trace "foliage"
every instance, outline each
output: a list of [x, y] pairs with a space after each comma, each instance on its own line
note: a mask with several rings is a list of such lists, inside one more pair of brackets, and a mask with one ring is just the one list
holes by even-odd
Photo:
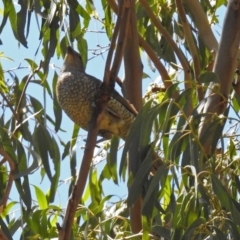
[[[103, 143], [91, 166], [86, 187], [75, 216], [72, 231], [72, 239], [161, 239], [240, 239], [240, 215], [239, 194], [240, 190], [239, 167], [239, 116], [240, 104], [238, 92], [238, 75], [228, 98], [228, 106], [222, 114], [214, 114], [204, 133], [200, 135], [199, 130], [202, 119], [208, 114], [202, 110], [207, 100], [201, 98], [213, 82], [215, 92], [220, 91], [220, 79], [213, 69], [215, 58], [215, 38], [211, 36], [211, 40], [206, 42], [206, 36], [201, 32], [203, 27], [209, 29], [220, 22], [219, 10], [225, 10], [226, 1], [217, 1], [213, 4], [207, 0], [201, 0], [199, 5], [205, 14], [205, 19], [199, 19], [188, 1], [158, 0], [144, 1], [136, 1], [137, 27], [140, 38], [139, 42], [144, 68], [143, 78], [155, 73], [161, 76], [161, 84], [155, 83], [150, 85], [143, 98], [144, 106], [139, 113], [122, 148], [122, 141], [115, 137]], [[78, 142], [81, 137], [79, 127], [74, 124], [70, 139], [61, 138], [71, 128], [63, 126], [63, 115], [56, 98], [55, 87], [59, 70], [49, 68], [52, 59], [64, 57], [67, 45], [74, 43], [86, 63], [89, 57], [87, 35], [93, 21], [100, 23], [104, 34], [111, 42], [117, 19], [115, 1], [102, 0], [99, 4], [89, 0], [47, 1], [43, 0], [29, 1], [18, 1], [18, 6], [14, 6], [14, 1], [3, 0], [0, 33], [11, 29], [17, 44], [27, 47], [33, 43], [37, 55], [44, 59], [38, 64], [34, 59], [26, 58], [24, 64], [30, 68], [30, 74], [25, 68], [25, 77], [18, 73], [19, 67], [8, 71], [0, 63], [0, 84], [1, 106], [0, 127], [0, 154], [2, 158], [0, 162], [0, 236], [10, 239], [19, 234], [18, 228], [22, 239], [49, 239], [57, 237], [65, 214], [66, 202], [57, 204], [58, 194], [68, 197], [72, 191], [76, 178], [76, 168], [80, 158], [77, 152]], [[141, 211], [142, 232], [137, 233], [132, 232], [128, 207], [133, 205], [140, 195], [143, 199]], [[122, 179], [129, 190], [128, 197], [106, 194], [106, 179], [117, 186]], [[139, 167], [135, 175], [127, 172], [128, 151], [134, 146], [136, 152], [140, 152]], [[149, 174], [154, 151], [160, 155], [165, 163], [156, 170], [154, 175]], [[31, 30], [38, 25], [39, 43], [28, 42], [28, 36], [37, 33]], [[69, 177], [61, 181], [66, 157], [69, 162]], [[34, 85], [43, 91], [43, 99], [39, 99], [31, 90]], [[211, 155], [206, 152], [204, 144], [211, 136]], [[93, 49], [93, 57], [99, 56], [109, 48]], [[12, 57], [0, 52], [0, 60], [9, 61]], [[35, 177], [47, 185], [48, 191], [44, 190], [45, 186], [32, 181]], [[69, 192], [59, 190], [62, 185], [69, 186]], [[52, 109], [46, 108], [46, 102], [51, 102]], [[207, 20], [208, 26], [203, 26], [199, 23]], [[8, 40], [1, 38], [2, 45]], [[144, 60], [144, 51], [149, 56]], [[36, 15], [37, 23], [32, 20]], [[122, 159], [117, 163], [118, 156]], [[21, 209], [15, 214], [16, 209]]]

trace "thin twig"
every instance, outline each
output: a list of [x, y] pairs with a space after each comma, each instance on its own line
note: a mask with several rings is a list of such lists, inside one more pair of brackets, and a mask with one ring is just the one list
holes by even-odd
[[19, 66], [8, 70], [4, 70], [3, 73], [8, 73], [18, 70], [27, 69], [30, 67], [20, 67], [20, 64]]
[[102, 33], [106, 34], [106, 31], [94, 30], [86, 30], [86, 32], [91, 33]]
[[8, 160], [8, 162], [10, 166], [11, 170], [15, 170], [16, 169], [16, 165], [14, 161], [10, 156], [4, 149], [2, 145], [0, 145], [0, 153], [4, 158], [7, 162]]
[[150, 46], [144, 39], [140, 34], [138, 35], [139, 39], [139, 43], [141, 47], [142, 47], [149, 57], [158, 71], [161, 76], [163, 82], [166, 88], [167, 88], [173, 85], [172, 84], [171, 78], [168, 73], [166, 69], [162, 63], [159, 59], [157, 55]]
[[4, 94], [4, 92], [3, 94], [1, 90], [0, 92], [0, 93], [3, 98], [5, 102], [6, 100], [7, 105], [13, 114], [15, 119], [17, 119], [17, 115], [11, 104], [7, 98]]
[[186, 81], [185, 82], [185, 87], [186, 89], [191, 88], [192, 85], [190, 81], [192, 78], [190, 68], [190, 66], [186, 58], [179, 47], [178, 47], [176, 43], [171, 36], [168, 31], [164, 28], [159, 19], [155, 16], [146, 0], [139, 0], [140, 3], [143, 7], [147, 13], [151, 21], [158, 30], [161, 35], [165, 38], [168, 43], [172, 48], [176, 54], [179, 60], [180, 61], [184, 71], [184, 79], [188, 81]]
[[28, 85], [32, 78], [35, 74], [36, 73], [41, 69], [42, 65], [42, 61], [41, 60], [39, 66], [35, 69], [34, 70], [29, 76], [24, 86], [22, 93], [20, 97], [19, 102], [16, 109], [16, 113], [19, 114], [19, 112], [24, 96], [25, 93]]

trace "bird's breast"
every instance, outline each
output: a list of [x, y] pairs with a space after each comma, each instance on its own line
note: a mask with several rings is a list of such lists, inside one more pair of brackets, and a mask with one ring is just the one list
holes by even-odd
[[93, 111], [94, 98], [96, 90], [96, 87], [82, 75], [80, 74], [75, 75], [71, 73], [64, 73], [59, 76], [57, 85], [56, 89], [58, 101], [61, 107], [72, 120], [86, 130], [88, 128], [88, 124], [91, 118]]

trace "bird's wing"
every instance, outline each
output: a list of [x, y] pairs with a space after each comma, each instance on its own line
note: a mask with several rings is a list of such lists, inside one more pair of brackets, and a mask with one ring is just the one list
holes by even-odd
[[114, 90], [111, 95], [111, 96], [119, 102], [128, 110], [133, 114], [136, 116], [138, 113], [137, 111], [132, 104], [130, 104], [128, 100], [123, 97], [114, 89]]
[[[133, 105], [130, 104], [128, 100], [123, 97], [114, 89], [111, 95], [112, 98], [117, 100], [120, 103], [129, 111], [134, 115], [136, 116], [138, 113], [136, 109], [135, 109]], [[91, 75], [86, 74], [87, 76], [92, 78], [92, 80], [98, 82], [99, 86], [99, 88], [102, 83], [102, 81], [98, 79]], [[119, 118], [117, 114], [114, 114], [114, 111], [110, 109], [108, 109], [112, 114], [113, 115], [114, 115]]]

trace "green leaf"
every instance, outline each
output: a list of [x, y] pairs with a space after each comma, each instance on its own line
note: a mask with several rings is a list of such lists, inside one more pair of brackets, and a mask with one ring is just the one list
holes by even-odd
[[12, 30], [14, 35], [17, 40], [17, 32], [16, 17], [16, 13], [13, 2], [12, 0], [3, 0], [4, 10], [4, 15], [0, 28], [0, 33], [1, 33], [5, 25], [8, 18], [9, 18]]
[[131, 207], [134, 203], [138, 197], [142, 192], [144, 182], [146, 182], [147, 178], [147, 176], [149, 173], [151, 167], [151, 163], [152, 159], [153, 150], [150, 146], [150, 148], [144, 161], [140, 167], [132, 183], [129, 187], [129, 193], [127, 201], [128, 206]]
[[77, 142], [78, 134], [80, 130], [80, 127], [78, 125], [74, 124], [72, 135], [72, 142], [71, 146], [75, 146], [76, 142]]
[[36, 210], [38, 211], [34, 211], [32, 215], [32, 218], [28, 218], [27, 220], [28, 226], [30, 226], [32, 232], [36, 233], [34, 234], [39, 234], [41, 231], [41, 218], [42, 210]]
[[22, 225], [22, 218], [21, 217], [12, 222], [12, 224], [8, 226], [11, 234], [11, 236], [15, 236], [14, 235], [19, 229]]
[[147, 217], [143, 216], [142, 217], [142, 229], [143, 227], [142, 232], [143, 232], [142, 239], [150, 239], [149, 236], [149, 234], [151, 231], [150, 223]]
[[[79, 15], [76, 10], [76, 7], [78, 6], [73, 6], [72, 4], [70, 5], [69, 20], [69, 24], [70, 30], [69, 35], [70, 33], [70, 39], [72, 43], [74, 39], [81, 34], [81, 27], [80, 23], [81, 23], [79, 16]], [[78, 4], [75, 0], [71, 0], [71, 2], [73, 2], [74, 5], [78, 5]]]
[[[23, 201], [29, 210], [31, 207], [31, 194], [28, 177], [27, 175], [23, 177], [23, 181], [22, 183], [20, 179], [15, 179], [16, 186], [21, 197]], [[18, 158], [18, 169], [20, 172], [26, 170], [28, 166], [27, 160], [24, 148], [22, 144], [22, 143], [17, 140], [15, 141]]]
[[49, 12], [45, 25], [47, 26], [45, 27], [49, 27], [53, 20], [55, 16], [57, 9], [57, 5], [55, 1], [51, 1]]
[[32, 11], [28, 11], [27, 14], [27, 24], [26, 35], [26, 39], [28, 37], [29, 33], [30, 25], [31, 21]]
[[99, 180], [102, 182], [107, 179], [108, 179], [108, 180], [112, 178], [111, 171], [110, 172], [110, 168], [107, 163], [106, 165], [105, 163], [105, 165], [100, 175]]
[[38, 147], [38, 151], [41, 157], [45, 172], [46, 172], [49, 179], [52, 180], [52, 175], [49, 162], [49, 152], [51, 141], [51, 137], [50, 137], [48, 132], [43, 126], [39, 125], [36, 129], [35, 132], [35, 136], [36, 146]]
[[215, 233], [215, 238], [213, 238], [217, 240], [220, 239], [221, 240], [222, 239], [226, 239], [226, 233], [223, 232], [218, 228], [214, 226], [213, 225], [213, 229]]
[[177, 163], [177, 160], [180, 155], [186, 148], [189, 142], [187, 141], [189, 140], [188, 135], [189, 133], [187, 132], [189, 128], [186, 125], [186, 129], [183, 130], [185, 131], [177, 131], [174, 135], [169, 145], [169, 159]]
[[176, 208], [173, 214], [173, 224], [174, 228], [177, 228], [179, 226], [185, 226], [186, 224], [186, 215], [185, 208], [187, 211], [186, 207], [187, 203], [188, 203], [192, 196], [192, 194], [193, 193], [189, 192], [187, 193], [186, 193], [178, 195], [176, 206]]
[[204, 218], [200, 217], [201, 218], [198, 218], [194, 221], [192, 223], [188, 229], [186, 230], [185, 234], [184, 234], [182, 239], [184, 240], [188, 240], [191, 239], [192, 235], [195, 232], [193, 231], [197, 231], [198, 227], [199, 227], [203, 224], [205, 224], [206, 220]]
[[163, 238], [167, 240], [170, 240], [171, 239], [170, 235], [171, 237], [171, 233], [170, 229], [168, 229], [162, 226], [156, 225], [154, 227], [153, 225], [152, 231], [157, 234], [157, 235], [162, 237]]
[[[234, 239], [240, 239], [240, 235], [239, 228], [238, 229], [239, 223], [239, 221], [236, 225], [236, 222], [231, 220], [232, 219], [225, 219], [226, 223], [226, 225], [230, 226], [229, 227], [230, 232], [231, 231], [233, 238]], [[238, 224], [238, 227], [237, 225]]]
[[108, 165], [111, 175], [112, 178], [115, 184], [118, 184], [117, 166], [117, 156], [118, 150], [120, 139], [118, 138], [119, 137], [113, 136], [111, 140], [110, 151], [107, 157], [107, 161]]
[[213, 190], [216, 195], [220, 201], [223, 207], [229, 210], [231, 209], [231, 203], [230, 198], [227, 192], [226, 191], [226, 190], [219, 179], [213, 174], [211, 174], [211, 177]]
[[10, 202], [6, 205], [1, 213], [1, 217], [4, 218], [8, 215], [11, 214], [10, 210], [18, 203], [14, 201], [13, 201], [11, 202]]
[[95, 169], [91, 169], [90, 173], [89, 174], [89, 184], [91, 196], [92, 201], [90, 205], [89, 204], [89, 209], [95, 214], [97, 214], [99, 210], [99, 205], [101, 201], [102, 198], [101, 197], [102, 192], [101, 185], [99, 183], [97, 176], [97, 171]]
[[147, 73], [143, 72], [142, 79], [146, 79], [147, 78], [151, 79], [151, 78]]
[[86, 39], [82, 37], [84, 36], [81, 35], [77, 37], [77, 43], [78, 41], [77, 46], [79, 51], [80, 51], [83, 62], [86, 64], [88, 59], [88, 45]]
[[64, 150], [62, 156], [62, 160], [64, 160], [64, 159], [68, 154], [69, 156], [70, 146], [71, 142], [69, 140], [65, 146], [64, 145]]
[[0, 64], [0, 92], [5, 95], [7, 93], [9, 93], [9, 91], [8, 87], [5, 82], [4, 75], [1, 63]]
[[35, 192], [37, 199], [39, 208], [43, 210], [43, 209], [47, 209], [48, 208], [48, 204], [47, 199], [45, 195], [40, 188], [34, 185], [33, 186], [35, 190]]
[[72, 136], [72, 139], [70, 143], [70, 147], [69, 151], [70, 157], [70, 165], [72, 180], [72, 184], [74, 184], [74, 181], [76, 177], [76, 169], [77, 159], [76, 155], [77, 141], [78, 134], [80, 130], [80, 127], [78, 125], [74, 124]]
[[33, 161], [32, 163], [27, 169], [20, 172], [16, 174], [15, 175], [15, 179], [25, 176], [28, 176], [26, 175], [31, 174], [40, 167], [41, 163], [41, 157], [33, 150], [27, 147], [25, 147], [29, 152], [32, 156], [33, 157]]
[[212, 148], [212, 154], [214, 154], [214, 152], [217, 146], [218, 142], [222, 135], [224, 127], [225, 127], [226, 122], [228, 118], [228, 115], [230, 110], [230, 106], [228, 106], [224, 112], [224, 117], [222, 116], [218, 117], [221, 119], [219, 119], [219, 123], [217, 125], [214, 133], [212, 133], [213, 135], [211, 150]]
[[30, 59], [26, 58], [24, 60], [28, 62], [32, 70], [36, 69], [38, 66], [36, 62]]
[[[8, 57], [4, 55], [4, 52], [0, 52], [0, 58], [6, 59], [8, 60], [15, 61], [13, 59]], [[2, 79], [2, 74], [1, 77]]]
[[24, 176], [26, 177], [23, 177], [23, 180], [22, 187], [24, 191], [25, 196], [27, 200], [26, 203], [27, 207], [30, 209], [32, 203], [32, 199], [30, 187], [30, 184], [28, 176]]
[[35, 98], [31, 96], [29, 96], [32, 106], [34, 110], [34, 112], [40, 112], [43, 108], [43, 107], [40, 101], [39, 101]]
[[151, 101], [150, 101], [146, 103], [137, 116], [133, 124], [132, 125], [127, 137], [123, 151], [122, 156], [120, 163], [119, 171], [119, 175], [122, 175], [122, 171], [126, 160], [127, 153], [132, 144], [133, 141], [140, 138], [140, 133], [142, 133], [138, 130], [141, 129], [143, 123], [142, 120], [147, 114], [151, 106]]
[[177, 227], [176, 229], [171, 236], [171, 240], [179, 240], [179, 236], [183, 236], [183, 228], [181, 227]]
[[45, 238], [48, 237], [48, 224], [47, 213], [47, 209], [46, 209], [42, 211], [41, 218], [40, 226], [41, 228], [40, 235], [41, 235], [43, 239], [47, 239]]
[[[172, 99], [171, 98], [167, 105], [166, 114], [165, 112], [164, 120], [162, 124], [161, 129], [163, 133], [168, 132], [168, 130], [170, 126], [170, 124], [168, 124], [172, 121], [170, 119], [172, 116], [173, 111], [171, 110], [173, 110], [173, 106], [174, 100]], [[163, 104], [165, 105], [164, 102]]]
[[54, 166], [55, 173], [53, 174], [52, 181], [50, 189], [49, 200], [49, 202], [53, 202], [55, 197], [56, 192], [58, 188], [60, 173], [61, 169], [61, 165], [60, 152], [56, 141], [52, 136], [51, 140], [54, 150], [53, 162]]
[[106, 33], [109, 39], [111, 39], [112, 35], [113, 28], [113, 24], [111, 14], [111, 9], [109, 5], [106, 5], [105, 10], [104, 8], [105, 20], [105, 24], [104, 24], [106, 31]]
[[19, 131], [21, 132], [23, 138], [27, 141], [31, 143], [33, 141], [32, 134], [30, 130], [29, 123], [29, 119], [31, 119], [38, 115], [41, 111], [39, 112], [32, 114], [34, 115], [23, 114], [22, 116], [21, 123], [16, 127], [19, 127]]
[[[200, 139], [201, 143], [203, 144], [208, 141], [211, 146], [212, 153], [210, 154], [213, 154], [215, 150], [220, 137], [222, 135], [222, 131], [225, 125], [227, 118], [222, 116], [219, 116], [211, 121], [206, 128]], [[229, 108], [228, 107], [226, 110], [227, 114], [229, 110]]]
[[[87, 11], [80, 5], [82, 4], [78, 4], [78, 5], [76, 9], [76, 10], [80, 15], [81, 16], [86, 20], [89, 22], [91, 18]], [[88, 25], [84, 26], [87, 27], [87, 26]]]
[[147, 193], [145, 197], [143, 202], [143, 206], [144, 206], [152, 195], [152, 194], [155, 190], [156, 186], [160, 183], [158, 182], [161, 181], [161, 185], [164, 186], [164, 181], [165, 183], [166, 179], [169, 169], [169, 165], [167, 164], [163, 164], [165, 165], [160, 166], [157, 171], [154, 175], [150, 185], [147, 191]]
[[198, 80], [202, 83], [209, 83], [211, 82], [218, 83], [220, 82], [219, 79], [218, 75], [216, 73], [212, 72], [205, 72], [201, 74], [198, 78]]
[[26, 20], [27, 14], [27, 1], [23, 0], [19, 0], [18, 3], [21, 7], [20, 11], [17, 14], [17, 38], [21, 44], [27, 48], [27, 42], [24, 31], [25, 29]]
[[57, 75], [55, 71], [54, 74], [54, 75], [52, 83], [53, 95], [53, 107], [55, 119], [55, 130], [57, 133], [60, 128], [62, 119], [62, 110], [58, 102], [56, 92], [56, 88], [58, 76]]
[[8, 170], [6, 166], [2, 165], [0, 167], [0, 186], [3, 186], [0, 189], [0, 196], [4, 196], [5, 191], [8, 179], [7, 177], [8, 175]]

